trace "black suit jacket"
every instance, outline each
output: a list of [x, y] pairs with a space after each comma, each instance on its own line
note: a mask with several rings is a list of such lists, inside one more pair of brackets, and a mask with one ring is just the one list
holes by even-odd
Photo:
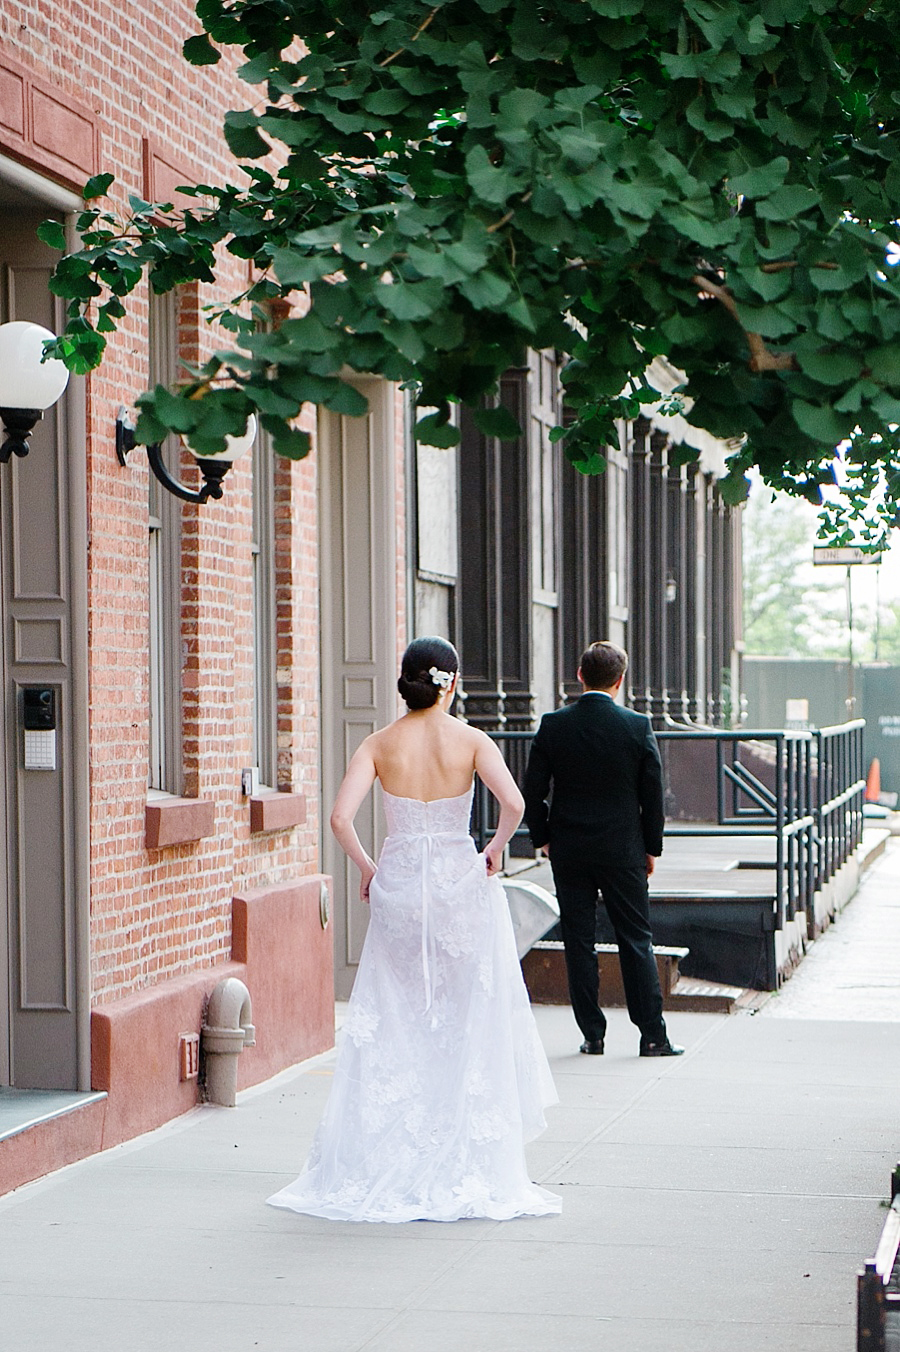
[[[663, 850], [664, 798], [659, 750], [648, 717], [622, 707], [603, 694], [589, 694], [575, 703], [544, 716], [532, 745], [524, 787], [526, 822], [535, 847], [550, 843], [554, 860], [559, 862], [589, 855], [596, 863], [644, 864], [646, 854], [659, 856]], [[549, 808], [547, 801], [552, 785], [552, 797]]]

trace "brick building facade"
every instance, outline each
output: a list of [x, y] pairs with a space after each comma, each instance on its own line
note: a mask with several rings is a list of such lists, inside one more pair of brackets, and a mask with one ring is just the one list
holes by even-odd
[[[239, 1057], [242, 1086], [332, 1045], [334, 992], [348, 993], [365, 933], [366, 909], [355, 900], [355, 879], [321, 822], [356, 744], [397, 714], [396, 667], [408, 633], [445, 632], [461, 646], [466, 716], [483, 726], [528, 729], [542, 711], [572, 696], [576, 658], [586, 640], [607, 635], [632, 649], [632, 701], [658, 719], [726, 722], [724, 671], [736, 689], [740, 602], [739, 515], [724, 509], [715, 490], [718, 448], [705, 446], [699, 466], [679, 467], [667, 450], [682, 433], [669, 425], [624, 427], [604, 477], [585, 481], [568, 467], [547, 434], [562, 412], [555, 355], [538, 353], [504, 379], [502, 396], [527, 428], [521, 443], [495, 443], [464, 420], [459, 451], [412, 450], [405, 397], [376, 379], [359, 380], [371, 408], [366, 419], [308, 415], [314, 451], [303, 463], [275, 460], [264, 443], [231, 469], [222, 501], [183, 506], [156, 484], [140, 449], [121, 467], [115, 455], [115, 418], [150, 382], [171, 380], [214, 342], [202, 307], [243, 288], [247, 266], [223, 253], [218, 282], [159, 299], [138, 290], [98, 372], [72, 381], [64, 400], [36, 428], [29, 457], [0, 467], [0, 585], [5, 773], [0, 830], [0, 1103], [33, 1091], [49, 1096], [35, 1128], [0, 1136], [0, 1191], [81, 1155], [128, 1138], [192, 1107], [200, 1093], [184, 1038], [197, 1038], [209, 993], [223, 976], [240, 976], [250, 991], [258, 1040]], [[33, 234], [40, 219], [72, 220], [84, 180], [97, 171], [115, 172], [114, 201], [176, 199], [178, 184], [225, 180], [235, 172], [220, 133], [223, 112], [250, 100], [232, 67], [190, 68], [180, 60], [181, 42], [197, 28], [188, 0], [71, 3], [63, 13], [35, 0], [8, 0], [0, 16], [0, 322], [24, 317], [57, 329], [63, 317], [46, 284], [55, 257]], [[25, 687], [52, 687], [59, 701], [59, 762], [54, 772], [25, 769], [20, 724]], [[376, 796], [357, 821], [366, 848], [377, 851], [382, 825]], [[190, 455], [167, 446], [167, 464], [186, 484], [198, 481]], [[257, 765], [265, 789], [244, 795], [241, 772]]]
[[[64, 1122], [14, 1136], [0, 1152], [0, 1186], [9, 1187], [57, 1163], [151, 1127], [198, 1101], [197, 1080], [183, 1077], [181, 1036], [198, 1034], [209, 990], [225, 975], [239, 975], [250, 989], [258, 1042], [240, 1057], [240, 1084], [249, 1084], [333, 1042], [332, 928], [326, 928], [327, 880], [320, 867], [320, 717], [338, 715], [321, 710], [319, 517], [347, 518], [342, 499], [323, 504], [318, 448], [302, 464], [275, 460], [264, 444], [232, 467], [222, 502], [181, 505], [154, 484], [141, 449], [121, 467], [114, 452], [117, 410], [214, 343], [202, 307], [242, 289], [247, 265], [223, 254], [217, 285], [183, 289], [170, 303], [138, 290], [98, 372], [71, 380], [67, 395], [35, 430], [30, 455], [0, 469], [0, 497], [5, 498], [2, 605], [6, 771], [1, 834], [8, 841], [0, 945], [10, 979], [0, 981], [0, 1090], [70, 1095]], [[150, 200], [172, 200], [179, 184], [226, 178], [236, 171], [220, 134], [225, 110], [245, 105], [249, 91], [224, 64], [211, 71], [186, 67], [180, 43], [197, 28], [190, 3], [72, 4], [65, 12], [13, 0], [0, 13], [0, 234], [3, 244], [0, 320], [31, 319], [57, 330], [63, 314], [46, 287], [55, 256], [33, 236], [40, 219], [72, 220], [85, 179], [99, 171], [116, 173], [112, 199], [123, 209], [131, 192]], [[380, 389], [378, 431], [369, 440], [373, 474], [389, 461], [390, 528], [372, 535], [370, 547], [391, 576], [392, 610], [374, 662], [393, 677], [405, 595], [397, 531], [402, 531], [404, 422], [402, 401]], [[58, 768], [50, 773], [24, 769], [21, 731], [22, 689], [31, 683], [54, 689], [59, 707]], [[199, 480], [190, 455], [168, 446], [168, 468], [192, 487]], [[260, 765], [264, 788], [253, 796], [242, 793], [241, 770]], [[337, 459], [347, 420], [333, 418], [329, 441]]]

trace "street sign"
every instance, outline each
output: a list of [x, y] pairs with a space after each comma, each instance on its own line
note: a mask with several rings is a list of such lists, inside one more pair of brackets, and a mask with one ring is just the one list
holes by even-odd
[[813, 550], [813, 564], [818, 565], [838, 565], [847, 566], [861, 564], [879, 564], [883, 561], [881, 555], [868, 553], [858, 547], [835, 547], [815, 546]]

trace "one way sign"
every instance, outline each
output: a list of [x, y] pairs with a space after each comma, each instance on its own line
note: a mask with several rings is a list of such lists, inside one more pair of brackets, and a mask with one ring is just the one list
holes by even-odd
[[846, 566], [860, 564], [880, 564], [882, 560], [881, 555], [866, 552], [858, 547], [837, 547], [815, 546], [813, 552], [813, 561], [815, 565], [841, 565]]

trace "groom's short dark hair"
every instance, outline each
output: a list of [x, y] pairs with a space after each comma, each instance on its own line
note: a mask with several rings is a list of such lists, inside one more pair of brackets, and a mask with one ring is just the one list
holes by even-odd
[[580, 666], [582, 681], [587, 689], [610, 689], [626, 671], [628, 664], [628, 658], [625, 651], [610, 641], [598, 641], [591, 644], [581, 657]]

